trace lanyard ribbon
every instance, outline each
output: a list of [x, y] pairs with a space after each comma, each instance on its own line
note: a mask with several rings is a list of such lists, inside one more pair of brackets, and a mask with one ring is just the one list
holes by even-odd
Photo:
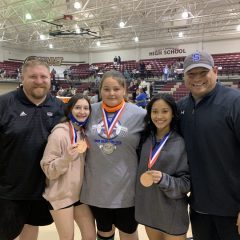
[[169, 133], [165, 134], [163, 138], [154, 150], [153, 149], [151, 145], [151, 147], [148, 163], [148, 169], [150, 170], [157, 160], [163, 147], [167, 141], [169, 137], [171, 132], [167, 132]]
[[71, 144], [76, 143], [77, 143], [77, 132], [75, 128], [74, 129], [73, 125], [71, 121], [69, 121], [70, 136]]
[[118, 121], [123, 111], [125, 106], [125, 101], [123, 105], [117, 112], [115, 112], [113, 117], [111, 121], [109, 121], [108, 116], [107, 110], [106, 112], [104, 109], [103, 107], [102, 109], [102, 116], [104, 124], [105, 131], [108, 139], [109, 139], [114, 127]]

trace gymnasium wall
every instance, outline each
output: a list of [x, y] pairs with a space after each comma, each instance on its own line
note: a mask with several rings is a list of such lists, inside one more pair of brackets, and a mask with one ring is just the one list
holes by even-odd
[[20, 60], [25, 60], [27, 57], [32, 56], [51, 57], [63, 57], [63, 63], [70, 64], [74, 63], [75, 61], [76, 63], [83, 62], [88, 62], [89, 60], [89, 54], [87, 53], [80, 53], [82, 54], [75, 53], [61, 52], [52, 50], [52, 49], [48, 51], [43, 51], [39, 52], [29, 51], [23, 50], [23, 51], [16, 49], [11, 49], [0, 47], [0, 60], [1, 62], [5, 60], [13, 59]]
[[52, 49], [48, 51], [42, 52], [37, 52], [25, 51], [4, 48], [0, 46], [0, 61], [12, 59], [24, 60], [26, 57], [31, 56], [54, 57], [63, 57], [63, 61], [61, 69], [64, 69], [68, 64], [89, 63], [112, 62], [115, 55], [116, 56], [121, 56], [122, 61], [133, 60], [147, 59], [160, 58], [179, 57], [188, 55], [188, 54], [197, 50], [205, 50], [212, 54], [240, 52], [240, 40], [236, 39], [230, 39], [228, 40], [205, 42], [187, 43], [171, 45], [160, 45], [156, 47], [138, 48], [138, 47], [130, 49], [106, 50], [102, 46], [101, 50], [95, 52], [79, 53], [57, 52]]

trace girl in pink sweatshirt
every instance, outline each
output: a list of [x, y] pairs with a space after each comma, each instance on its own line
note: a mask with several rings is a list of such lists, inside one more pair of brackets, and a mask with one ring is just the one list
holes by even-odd
[[41, 166], [46, 176], [46, 184], [43, 196], [49, 203], [49, 209], [55, 223], [59, 236], [60, 240], [74, 240], [74, 221], [76, 222], [81, 232], [82, 238], [84, 240], [95, 240], [96, 238], [94, 219], [88, 206], [80, 202], [80, 192], [83, 178], [85, 157], [88, 144], [84, 131], [87, 121], [91, 111], [91, 106], [88, 99], [79, 94], [72, 97], [66, 106], [65, 113], [65, 119], [60, 123], [54, 127], [48, 139], [47, 145], [45, 149], [43, 157], [41, 161]]

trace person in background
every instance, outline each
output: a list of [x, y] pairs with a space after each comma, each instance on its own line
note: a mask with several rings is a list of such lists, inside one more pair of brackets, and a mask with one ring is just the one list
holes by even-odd
[[199, 240], [240, 240], [240, 234], [240, 163], [239, 159], [240, 153], [240, 91], [227, 87], [217, 83], [217, 68], [212, 57], [209, 53], [203, 51], [193, 53], [187, 56], [184, 61], [184, 78], [187, 89], [190, 90], [190, 94], [179, 102], [179, 107], [181, 112], [180, 125], [180, 129], [185, 141], [190, 169], [191, 181], [192, 186], [190, 200], [190, 217], [192, 226], [193, 238]]
[[100, 90], [96, 89], [93, 96], [90, 98], [90, 102], [91, 104], [96, 103], [100, 101], [99, 96], [99, 91]]
[[21, 76], [20, 69], [18, 67], [16, 70], [16, 80], [19, 81], [21, 80]]
[[6, 240], [13, 239], [20, 234], [20, 240], [36, 240], [38, 235], [38, 226], [48, 225], [52, 223], [52, 218], [48, 210], [47, 203], [42, 197], [45, 181], [44, 174], [41, 169], [40, 163], [47, 140], [48, 136], [53, 128], [59, 121], [63, 114], [63, 103], [49, 93], [50, 85], [50, 73], [49, 66], [44, 61], [33, 59], [24, 63], [22, 67], [22, 85], [16, 90], [0, 96], [0, 162], [0, 240]]
[[140, 78], [143, 79], [144, 79], [145, 75], [145, 73], [146, 67], [144, 62], [142, 61], [139, 62], [139, 66]]
[[64, 79], [67, 80], [68, 74], [68, 70], [66, 69], [63, 71]]
[[151, 71], [152, 70], [152, 66], [150, 62], [146, 65], [146, 74], [147, 80], [150, 76], [153, 77], [154, 77]]
[[61, 85], [60, 88], [57, 93], [57, 96], [63, 96], [64, 95], [64, 91], [65, 91]]
[[117, 65], [121, 65], [121, 57], [119, 55], [117, 58]]
[[54, 83], [56, 79], [56, 73], [57, 73], [55, 69], [53, 68], [50, 74], [51, 74], [51, 79]]
[[146, 107], [147, 103], [147, 99], [148, 97], [146, 93], [144, 88], [140, 86], [139, 85], [138, 93], [135, 100], [137, 106], [144, 108]]
[[178, 115], [177, 106], [172, 96], [168, 94], [159, 94], [154, 96], [147, 106], [147, 114], [145, 118], [145, 128], [143, 132], [139, 150], [140, 154], [140, 160], [137, 178], [135, 204], [135, 212], [136, 220], [145, 226], [146, 232], [150, 240], [182, 240], [186, 239], [186, 235], [189, 225], [187, 194], [190, 190], [190, 179], [188, 162], [183, 138], [176, 132], [176, 126]]
[[90, 92], [91, 90], [89, 86], [88, 88], [86, 88], [83, 92], [83, 96], [87, 97], [88, 99], [89, 97]]
[[134, 216], [134, 206], [135, 188], [138, 160], [136, 151], [140, 138], [140, 133], [143, 129], [143, 121], [146, 111], [131, 103], [125, 102], [126, 90], [126, 82], [124, 76], [118, 71], [112, 70], [105, 73], [102, 78], [100, 85], [100, 93], [102, 101], [92, 105], [92, 112], [88, 123], [88, 127], [86, 133], [91, 146], [87, 153], [84, 178], [81, 194], [80, 201], [90, 206], [97, 223], [97, 240], [114, 240], [115, 228], [118, 228], [121, 240], [137, 240], [137, 223]]
[[125, 78], [126, 78], [128, 84], [131, 80], [131, 79], [129, 71], [127, 68], [125, 68], [124, 73], [123, 73]]
[[87, 146], [87, 140], [85, 134], [85, 126], [91, 111], [91, 106], [87, 97], [85, 97], [79, 94], [72, 97], [68, 103], [65, 112], [65, 118], [62, 123], [55, 126], [50, 135], [41, 162], [41, 166], [46, 176], [46, 187], [43, 196], [49, 203], [50, 212], [54, 220], [59, 236], [60, 240], [74, 240], [74, 220], [79, 227], [81, 234], [83, 240], [95, 240], [96, 236], [94, 220], [91, 211], [88, 206], [80, 203], [80, 193], [84, 172], [84, 165]]
[[118, 57], [116, 55], [113, 60], [113, 65], [116, 66], [118, 62]]
[[164, 81], [167, 82], [169, 77], [170, 71], [169, 67], [168, 66], [167, 64], [163, 69], [163, 73]]
[[138, 89], [138, 85], [137, 80], [132, 80], [130, 83], [129, 87], [128, 85], [128, 92], [130, 92], [132, 96], [131, 97], [131, 101], [134, 102], [135, 102], [136, 97]]

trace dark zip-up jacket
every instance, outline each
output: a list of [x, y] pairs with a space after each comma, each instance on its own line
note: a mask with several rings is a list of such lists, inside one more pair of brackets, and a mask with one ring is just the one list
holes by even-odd
[[194, 100], [191, 94], [187, 97], [181, 100], [178, 104], [181, 113], [180, 124], [180, 130], [185, 140], [190, 169], [192, 185], [190, 202], [191, 206], [195, 211], [220, 216], [236, 216], [240, 209], [240, 91], [217, 84], [213, 91], [206, 96], [196, 105]]
[[40, 161], [42, 157], [48, 136], [56, 123], [58, 123], [63, 114], [63, 103], [59, 100], [49, 94], [43, 103], [37, 106], [27, 99], [22, 88], [17, 90], [0, 96], [0, 198], [4, 199], [19, 200], [33, 200], [41, 198], [44, 187], [45, 178], [40, 166]]

